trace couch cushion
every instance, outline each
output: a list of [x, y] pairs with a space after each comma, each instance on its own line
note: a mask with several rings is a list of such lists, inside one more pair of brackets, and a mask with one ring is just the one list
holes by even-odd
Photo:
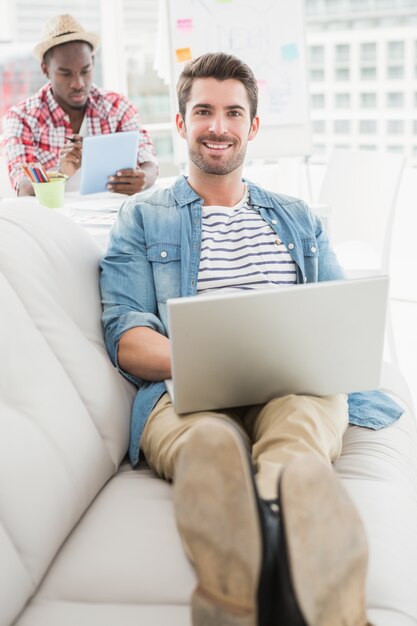
[[350, 426], [344, 438], [343, 452], [335, 467], [360, 512], [367, 532], [369, 548], [369, 566], [367, 580], [367, 602], [370, 623], [374, 626], [414, 626], [417, 622], [417, 597], [416, 593], [417, 567], [417, 437], [415, 417], [408, 409], [397, 423], [379, 431]]
[[0, 350], [3, 365], [0, 372], [0, 587], [2, 594], [0, 609], [0, 626], [9, 624], [36, 588], [60, 546], [105, 482], [114, 474], [127, 449], [130, 411], [134, 390], [113, 368], [104, 347], [100, 319], [101, 312], [98, 282], [98, 264], [100, 249], [86, 233], [69, 219], [53, 211], [39, 207], [35, 209], [0, 209], [0, 300], [2, 304], [2, 323], [0, 329]]
[[35, 597], [15, 626], [69, 626], [74, 624], [107, 626], [121, 625], [126, 626], [142, 624], [157, 626], [190, 626], [189, 601], [195, 583], [194, 572], [185, 556], [176, 527], [169, 484], [159, 479], [148, 469], [133, 469], [128, 465], [123, 465], [116, 476], [105, 486], [60, 551]]

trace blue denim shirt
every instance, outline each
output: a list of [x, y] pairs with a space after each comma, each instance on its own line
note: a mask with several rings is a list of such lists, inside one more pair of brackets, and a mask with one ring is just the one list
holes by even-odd
[[[131, 431], [129, 454], [134, 465], [138, 462], [141, 436], [147, 419], [155, 404], [166, 390], [164, 382], [151, 382], [139, 379], [118, 367], [117, 356], [118, 343], [123, 333], [136, 326], [145, 326], [167, 336], [167, 299], [195, 295], [200, 261], [201, 241], [201, 214], [202, 200], [189, 185], [185, 177], [179, 177], [172, 187], [129, 198], [121, 208], [111, 233], [109, 247], [100, 265], [101, 273], [100, 281], [104, 311], [103, 320], [105, 342], [112, 361], [122, 374], [139, 387], [132, 408]], [[320, 219], [312, 213], [304, 202], [293, 198], [268, 192], [253, 184], [248, 183], [251, 204], [271, 226], [286, 246], [297, 267], [297, 283], [343, 279], [344, 274], [330, 245]], [[400, 417], [403, 410], [382, 392], [374, 391], [349, 395], [349, 415], [351, 423], [376, 429], [387, 425]]]

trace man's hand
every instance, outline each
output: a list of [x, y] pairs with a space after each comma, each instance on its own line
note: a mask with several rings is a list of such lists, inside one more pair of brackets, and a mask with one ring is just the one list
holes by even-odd
[[144, 190], [148, 186], [147, 181], [147, 173], [141, 168], [134, 169], [124, 169], [120, 170], [113, 176], [109, 176], [108, 190], [114, 192], [123, 194], [132, 195]]
[[155, 163], [147, 161], [143, 163], [135, 169], [126, 169], [118, 171], [115, 175], [109, 177], [109, 182], [107, 186], [110, 191], [130, 195], [132, 195], [150, 187], [154, 184], [158, 173], [158, 169]]
[[61, 150], [59, 154], [59, 171], [68, 176], [74, 175], [81, 165], [82, 151], [82, 137], [79, 135], [73, 135], [67, 142]]

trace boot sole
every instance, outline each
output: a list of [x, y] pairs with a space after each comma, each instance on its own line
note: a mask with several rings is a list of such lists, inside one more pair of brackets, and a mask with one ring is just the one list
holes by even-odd
[[279, 489], [282, 528], [288, 568], [294, 594], [306, 626], [366, 626], [365, 588], [367, 565], [367, 543], [364, 527], [353, 503], [342, 485], [332, 470], [312, 455], [289, 463], [282, 473]]
[[192, 597], [192, 618], [194, 626], [257, 626], [257, 598], [259, 579], [262, 562], [262, 537], [254, 482], [248, 453], [238, 433], [233, 427], [218, 420], [207, 420], [203, 420], [195, 426], [179, 459], [174, 478], [174, 503], [178, 528], [185, 544], [186, 550], [195, 566], [199, 583]]

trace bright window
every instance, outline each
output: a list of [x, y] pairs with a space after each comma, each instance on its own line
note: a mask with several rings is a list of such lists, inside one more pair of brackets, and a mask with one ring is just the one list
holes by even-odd
[[376, 52], [377, 48], [376, 43], [362, 43], [360, 46], [360, 60], [363, 62], [375, 62], [376, 60]]
[[336, 120], [334, 123], [334, 132], [337, 134], [347, 134], [350, 132], [351, 128], [351, 121], [349, 120]]
[[387, 104], [388, 108], [400, 108], [404, 106], [404, 93], [400, 92], [388, 92], [386, 96]]
[[375, 120], [360, 120], [359, 123], [359, 132], [362, 134], [376, 134], [377, 130], [377, 124]]
[[311, 97], [311, 105], [313, 109], [320, 109], [324, 108], [325, 104], [325, 98], [324, 94], [312, 94]]
[[387, 123], [387, 130], [388, 134], [402, 134], [404, 131], [404, 121], [402, 120], [388, 120]]
[[365, 92], [360, 94], [360, 106], [363, 108], [375, 108], [377, 104], [377, 97], [376, 93], [369, 92]]
[[338, 108], [349, 108], [350, 106], [350, 94], [348, 93], [339, 93], [335, 94], [335, 107]]

